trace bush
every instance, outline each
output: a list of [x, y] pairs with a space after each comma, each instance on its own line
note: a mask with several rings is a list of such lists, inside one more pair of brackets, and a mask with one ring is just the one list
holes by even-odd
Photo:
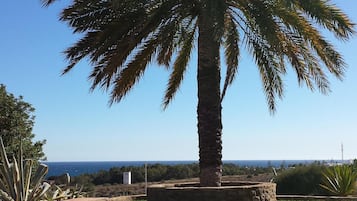
[[[85, 174], [74, 177], [72, 183], [81, 185], [85, 186], [89, 184], [99, 185], [107, 183], [112, 184], [123, 184], [122, 178], [123, 172], [131, 171], [132, 179], [132, 183], [139, 183], [145, 181], [145, 166], [125, 166], [123, 167], [114, 167], [107, 171], [102, 170], [96, 173], [90, 174]], [[160, 164], [151, 164], [147, 166], [147, 176], [149, 182], [154, 182], [166, 180], [177, 179], [185, 179], [198, 177], [199, 173], [199, 165], [195, 163], [191, 164], [166, 165]], [[241, 167], [237, 165], [233, 164], [223, 164], [223, 171], [224, 175], [257, 175], [263, 173], [271, 172], [271, 168], [253, 167]]]
[[277, 184], [277, 194], [303, 195], [318, 195], [325, 194], [325, 192], [320, 186], [323, 176], [322, 172], [326, 167], [314, 164], [313, 165], [294, 167], [296, 168], [290, 168], [280, 173], [277, 177], [275, 181]]
[[35, 121], [34, 111], [35, 111], [31, 104], [24, 101], [22, 96], [16, 97], [12, 94], [7, 91], [4, 85], [0, 84], [0, 137], [2, 138], [7, 154], [11, 160], [12, 156], [17, 157], [19, 153], [20, 147], [20, 143], [23, 154], [26, 159], [33, 159], [35, 163], [40, 160], [47, 160], [43, 151], [43, 145], [47, 142], [44, 140], [38, 141], [34, 141], [35, 136], [32, 132]]

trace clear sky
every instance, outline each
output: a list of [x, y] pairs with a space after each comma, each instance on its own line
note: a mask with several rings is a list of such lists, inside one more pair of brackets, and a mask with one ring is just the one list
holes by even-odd
[[[67, 65], [62, 52], [78, 39], [65, 24], [58, 21], [59, 12], [69, 1], [62, 0], [48, 8], [41, 7], [40, 1], [25, 1], [3, 0], [0, 9], [0, 83], [5, 84], [8, 91], [16, 95], [23, 95], [25, 100], [36, 108], [36, 120], [34, 131], [37, 139], [47, 139], [44, 149], [49, 161], [122, 161], [145, 160], [198, 160], [198, 141], [196, 123], [196, 55], [192, 56], [190, 66], [180, 90], [169, 107], [163, 112], [161, 105], [169, 72], [153, 63], [141, 81], [121, 103], [108, 107], [109, 97], [107, 93], [99, 89], [90, 94], [90, 83], [87, 78], [91, 68], [85, 60], [66, 76], [60, 76], [61, 70]], [[252, 62], [252, 58], [246, 54], [242, 55], [240, 64], [239, 75], [223, 101], [223, 160], [258, 160], [321, 159], [328, 160], [341, 158], [341, 142], [344, 146], [344, 158], [357, 159], [357, 35], [347, 43], [336, 41], [330, 35], [326, 35], [344, 55], [345, 60], [349, 67], [343, 83], [331, 77], [331, 93], [327, 96], [311, 92], [305, 87], [298, 87], [295, 74], [291, 70], [285, 78], [286, 90], [283, 101], [279, 101], [276, 115], [270, 116], [257, 69]], [[335, 0], [334, 2], [346, 12], [355, 23], [357, 23], [357, 1]]]

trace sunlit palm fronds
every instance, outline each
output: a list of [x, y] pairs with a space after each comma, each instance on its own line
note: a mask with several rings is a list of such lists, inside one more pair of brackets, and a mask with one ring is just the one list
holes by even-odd
[[[330, 91], [327, 71], [341, 80], [345, 69], [345, 64], [341, 56], [335, 49], [332, 44], [323, 37], [317, 26], [321, 26], [332, 32], [339, 39], [348, 40], [354, 32], [353, 24], [343, 12], [327, 1], [316, 0], [309, 2], [295, 0], [251, 1], [225, 0], [227, 1], [216, 1], [209, 18], [215, 21], [214, 35], [223, 47], [227, 69], [222, 92], [222, 99], [238, 73], [238, 61], [242, 45], [246, 47], [253, 57], [258, 67], [269, 107], [271, 111], [275, 111], [275, 99], [283, 97], [284, 89], [282, 78], [286, 72], [286, 64], [290, 64], [295, 71], [300, 84], [304, 83], [311, 90], [319, 89], [323, 94]], [[65, 51], [69, 64], [63, 73], [67, 73], [82, 59], [88, 57], [94, 67], [90, 77], [93, 89], [99, 86], [107, 90], [112, 89], [111, 102], [120, 101], [137, 82], [144, 71], [128, 70], [129, 65], [137, 69], [138, 62], [132, 61], [132, 58], [148, 58], [140, 62], [141, 66], [147, 65], [154, 59], [160, 64], [173, 69], [164, 100], [164, 107], [169, 103], [181, 83], [186, 67], [177, 67], [187, 63], [195, 38], [191, 41], [191, 45], [187, 46], [188, 35], [193, 34], [199, 27], [191, 27], [192, 31], [187, 31], [187, 24], [199, 18], [201, 7], [204, 3], [200, 1], [182, 0], [178, 1], [162, 0], [147, 0], [141, 1], [123, 0], [104, 1], [98, 0], [82, 1], [76, 0], [63, 11], [60, 19], [68, 23], [72, 27], [74, 32], [84, 33], [83, 37], [76, 43]], [[136, 73], [129, 85], [121, 77], [129, 72]], [[41, 0], [44, 5], [52, 4], [56, 0]], [[173, 63], [172, 57], [176, 58]]]

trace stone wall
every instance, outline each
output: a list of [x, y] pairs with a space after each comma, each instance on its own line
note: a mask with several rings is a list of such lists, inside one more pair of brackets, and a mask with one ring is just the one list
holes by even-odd
[[223, 183], [221, 187], [198, 187], [198, 183], [172, 184], [162, 184], [150, 186], [148, 189], [148, 201], [276, 201], [276, 184], [272, 183], [243, 182], [227, 182]]

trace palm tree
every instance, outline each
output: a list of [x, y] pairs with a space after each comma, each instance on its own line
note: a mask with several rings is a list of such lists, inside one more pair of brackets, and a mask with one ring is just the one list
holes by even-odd
[[[184, 77], [193, 48], [197, 41], [198, 66], [197, 70], [198, 92], [198, 102], [197, 113], [198, 119], [200, 182], [202, 186], [220, 186], [222, 170], [222, 140], [221, 103], [228, 87], [234, 80], [238, 71], [240, 49], [243, 45], [253, 57], [259, 70], [270, 111], [275, 112], [275, 98], [282, 98], [284, 88], [282, 78], [289, 64], [296, 72], [298, 81], [312, 90], [316, 88], [323, 93], [329, 92], [328, 72], [342, 80], [345, 64], [340, 54], [336, 51], [331, 43], [324, 38], [319, 29], [323, 28], [333, 33], [337, 39], [348, 40], [354, 33], [353, 24], [343, 12], [326, 0], [157, 0], [74, 0], [71, 4], [62, 11], [60, 20], [68, 23], [75, 33], [82, 33], [83, 37], [64, 52], [70, 64], [64, 69], [63, 74], [68, 73], [82, 58], [89, 58], [93, 68], [89, 77], [92, 81], [92, 89], [100, 87], [111, 91], [110, 103], [119, 102], [142, 77], [149, 63], [155, 59], [159, 65], [166, 66], [171, 72], [162, 106], [166, 108], [174, 96]], [[226, 65], [225, 80], [221, 91], [220, 81], [221, 77], [220, 58], [220, 50], [224, 51]], [[49, 5], [56, 0], [42, 0], [44, 5]]]

